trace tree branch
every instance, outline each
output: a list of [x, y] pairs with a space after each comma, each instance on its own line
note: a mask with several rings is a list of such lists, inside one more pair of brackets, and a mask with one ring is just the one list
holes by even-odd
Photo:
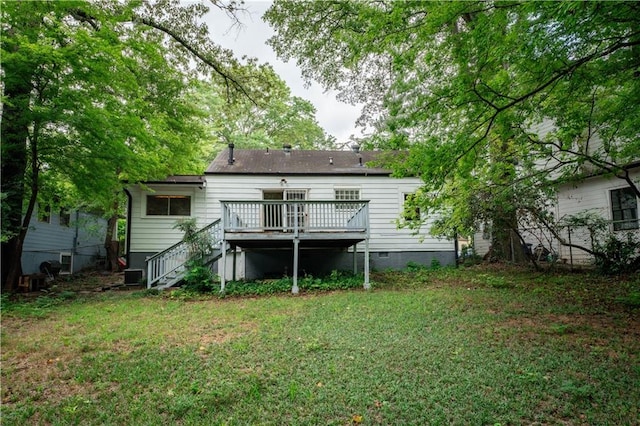
[[208, 66], [212, 68], [224, 81], [228, 95], [232, 87], [233, 87], [249, 99], [253, 104], [258, 105], [257, 101], [248, 93], [244, 86], [233, 77], [232, 77], [230, 73], [223, 69], [221, 65], [213, 61], [204, 54], [196, 49], [184, 38], [176, 32], [165, 26], [148, 18], [134, 16], [134, 21], [148, 26], [162, 32], [170, 37], [180, 45]]

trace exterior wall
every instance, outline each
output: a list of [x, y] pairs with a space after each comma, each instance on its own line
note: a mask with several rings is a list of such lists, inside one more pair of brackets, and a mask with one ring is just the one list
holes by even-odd
[[[563, 185], [558, 188], [558, 194], [557, 217], [561, 220], [565, 217], [588, 211], [598, 214], [608, 221], [613, 221], [610, 196], [610, 190], [628, 187], [627, 183], [617, 178], [599, 176], [587, 179], [580, 183]], [[570, 252], [568, 247], [560, 247], [560, 257], [566, 259], [572, 259], [574, 263], [589, 263], [594, 259], [584, 251], [574, 248]], [[585, 229], [572, 229], [571, 239], [573, 243], [591, 247], [591, 242]], [[635, 183], [640, 182], [640, 171], [635, 170], [631, 175]], [[635, 231], [616, 231], [621, 233], [626, 232], [639, 232]], [[566, 231], [564, 236], [567, 240], [569, 236]], [[637, 201], [640, 206], [640, 200]]]
[[165, 249], [182, 240], [183, 232], [173, 228], [179, 220], [185, 218], [181, 216], [146, 216], [146, 195], [187, 195], [192, 197], [191, 216], [197, 218], [198, 226], [202, 227], [214, 220], [205, 210], [207, 194], [206, 190], [195, 185], [149, 185], [146, 190], [139, 186], [128, 188], [132, 198], [132, 202], [130, 215], [131, 219], [131, 236], [129, 244], [131, 268], [143, 268], [145, 263], [139, 264], [136, 260], [139, 253], [147, 253], [154, 254]]
[[31, 218], [30, 226], [25, 239], [22, 258], [22, 266], [24, 274], [40, 273], [39, 267], [42, 262], [54, 260], [60, 261], [60, 253], [68, 253], [72, 255], [72, 272], [77, 272], [85, 268], [95, 266], [97, 258], [106, 256], [104, 245], [106, 226], [106, 220], [98, 216], [80, 212], [72, 212], [69, 226], [60, 225], [60, 215], [52, 212], [50, 223], [40, 222], [36, 211]]
[[[429, 235], [428, 223], [424, 226], [419, 235], [412, 235], [412, 230], [397, 228], [396, 222], [402, 211], [404, 193], [411, 193], [421, 186], [421, 181], [417, 178], [398, 179], [381, 176], [257, 176], [234, 175], [216, 176], [208, 175], [206, 217], [211, 220], [221, 216], [221, 200], [262, 200], [263, 190], [271, 190], [294, 189], [307, 190], [307, 200], [335, 200], [334, 190], [348, 188], [359, 189], [361, 200], [369, 200], [370, 228], [370, 251], [387, 251], [391, 252], [406, 251], [454, 251], [454, 241], [435, 238]], [[286, 184], [281, 186], [281, 179], [286, 179]], [[365, 248], [359, 246], [361, 252]]]
[[484, 256], [488, 253], [491, 246], [491, 242], [489, 225], [485, 223], [481, 225], [480, 229], [473, 235], [473, 247], [476, 254], [480, 256]]
[[[395, 179], [383, 176], [342, 176], [262, 175], [258, 176], [242, 175], [208, 175], [206, 188], [201, 189], [196, 185], [153, 185], [152, 189], [158, 194], [192, 195], [192, 216], [198, 217], [198, 225], [202, 227], [221, 217], [221, 200], [262, 200], [264, 190], [279, 191], [285, 189], [307, 190], [307, 200], [335, 200], [335, 189], [359, 189], [361, 200], [369, 200], [370, 224], [370, 235], [369, 246], [372, 269], [404, 268], [409, 261], [430, 265], [432, 257], [437, 257], [442, 265], [455, 263], [454, 241], [433, 238], [429, 234], [428, 223], [418, 235], [412, 235], [413, 230], [397, 228], [396, 222], [402, 211], [405, 193], [411, 193], [421, 186], [421, 181], [416, 178]], [[138, 186], [130, 189], [132, 197], [130, 257], [131, 268], [145, 268], [144, 257], [165, 249], [182, 238], [182, 232], [172, 229], [179, 217], [149, 217], [145, 216], [145, 196], [153, 193]], [[236, 268], [237, 277], [246, 271], [248, 279], [253, 272], [263, 268], [262, 263], [263, 254], [253, 251], [245, 257], [238, 256]], [[349, 271], [352, 267], [352, 254], [348, 253], [345, 262]], [[284, 258], [290, 265], [292, 257], [281, 252], [274, 256]], [[358, 250], [361, 254], [364, 250], [364, 244], [358, 244]], [[324, 256], [336, 257], [324, 249]], [[229, 267], [227, 264], [227, 276], [230, 276]], [[344, 257], [345, 251], [338, 257]]]

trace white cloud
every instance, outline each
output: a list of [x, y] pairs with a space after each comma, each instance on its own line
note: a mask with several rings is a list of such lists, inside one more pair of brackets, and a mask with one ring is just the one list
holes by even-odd
[[270, 5], [271, 1], [247, 1], [244, 5], [248, 12], [240, 16], [242, 27], [233, 26], [233, 22], [224, 14], [215, 8], [207, 15], [206, 20], [212, 38], [214, 42], [232, 50], [238, 58], [245, 56], [257, 58], [261, 63], [268, 62], [291, 89], [292, 94], [311, 101], [316, 108], [317, 112], [316, 116], [320, 125], [324, 128], [326, 132], [336, 137], [338, 142], [346, 142], [350, 135], [360, 135], [360, 129], [356, 128], [355, 123], [360, 114], [360, 107], [351, 105], [338, 101], [333, 92], [324, 92], [318, 84], [312, 84], [310, 88], [305, 87], [300, 71], [293, 62], [286, 63], [278, 59], [272, 49], [265, 42], [274, 32], [261, 18]]

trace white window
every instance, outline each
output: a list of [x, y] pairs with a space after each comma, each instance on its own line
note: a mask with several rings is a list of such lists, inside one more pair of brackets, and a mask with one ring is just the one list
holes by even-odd
[[639, 227], [638, 219], [637, 198], [632, 188], [628, 187], [625, 188], [617, 189], [610, 192], [611, 205], [614, 231], [638, 229]]
[[146, 198], [146, 215], [151, 216], [191, 216], [191, 197], [184, 195], [148, 195]]
[[[360, 200], [360, 188], [337, 188], [333, 190], [335, 195], [335, 200], [343, 201], [350, 200]], [[336, 205], [336, 210], [352, 210], [356, 209], [359, 205], [353, 204], [342, 203]]]
[[356, 188], [342, 188], [340, 189], [335, 189], [335, 200], [360, 200], [360, 189]]
[[59, 259], [61, 267], [60, 272], [62, 274], [71, 274], [73, 270], [73, 266], [72, 264], [73, 260], [73, 256], [72, 253], [68, 252], [64, 253], [60, 253], [60, 259]]

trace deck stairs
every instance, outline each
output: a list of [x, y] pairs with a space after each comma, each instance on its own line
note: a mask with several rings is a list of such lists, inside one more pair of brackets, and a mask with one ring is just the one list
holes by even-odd
[[[185, 265], [189, 258], [189, 244], [183, 241], [181, 241], [168, 248], [148, 258], [147, 259], [147, 288], [165, 289], [173, 286], [181, 282], [186, 274], [187, 270]], [[210, 265], [222, 256], [222, 235], [221, 220], [219, 219], [199, 230], [198, 233], [207, 233], [211, 243], [209, 252], [205, 264]]]

